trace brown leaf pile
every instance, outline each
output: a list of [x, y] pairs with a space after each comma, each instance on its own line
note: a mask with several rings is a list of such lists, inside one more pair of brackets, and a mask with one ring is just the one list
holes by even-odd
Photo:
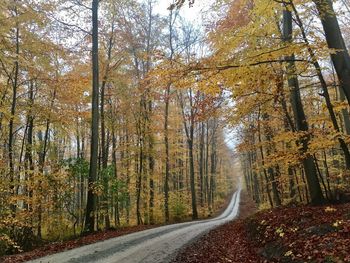
[[[313, 207], [309, 206], [287, 207], [258, 213], [257, 215], [248, 222], [248, 230], [247, 230], [256, 247], [260, 247], [258, 253], [262, 254], [270, 262], [350, 262], [350, 204], [345, 204], [341, 205]], [[252, 226], [255, 230], [249, 230]]]
[[[286, 207], [275, 209], [262, 211], [246, 219], [237, 220], [213, 230], [194, 243], [184, 249], [176, 258], [173, 262], [182, 263], [211, 263], [238, 262], [242, 263], [249, 262], [339, 262], [350, 262], [350, 204], [345, 204], [341, 205], [323, 206], [316, 207], [308, 206]], [[248, 202], [241, 204], [243, 214]]]

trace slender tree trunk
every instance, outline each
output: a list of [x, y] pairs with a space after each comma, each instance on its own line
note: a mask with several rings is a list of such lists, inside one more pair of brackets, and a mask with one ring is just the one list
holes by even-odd
[[[205, 149], [205, 193], [206, 201], [209, 208], [209, 123], [207, 120], [206, 125], [206, 132]], [[209, 211], [211, 214], [210, 208]]]
[[[137, 225], [139, 225], [143, 224], [143, 222], [141, 212], [141, 200], [142, 186], [142, 182], [144, 170], [144, 142], [145, 138], [144, 129], [144, 125], [141, 121], [145, 121], [141, 115], [140, 117], [137, 121], [137, 129], [138, 137], [137, 135], [138, 144], [137, 142], [138, 147], [138, 151], [139, 151], [137, 155], [135, 155], [136, 160], [135, 161], [137, 174], [136, 185], [136, 207]], [[143, 102], [144, 98], [141, 98], [140, 107], [140, 112], [142, 112], [143, 104]]]
[[[110, 36], [108, 42], [107, 59], [105, 71], [101, 85], [100, 92], [101, 90], [100, 99], [100, 111], [101, 133], [101, 146], [102, 168], [104, 170], [106, 170], [108, 165], [108, 148], [106, 140], [105, 116], [105, 94], [108, 77], [110, 69], [110, 65], [112, 56], [112, 51], [114, 44], [114, 21], [112, 21]], [[108, 209], [109, 204], [108, 203], [108, 175], [104, 173], [103, 178], [105, 190], [104, 195], [104, 208], [105, 226], [106, 230], [110, 228], [110, 221]]]
[[[345, 110], [344, 107], [341, 111], [344, 126], [344, 130], [347, 135], [350, 135], [350, 116], [349, 112], [347, 108]], [[340, 102], [344, 102], [346, 98], [345, 97], [344, 90], [343, 92], [342, 88], [338, 87], [338, 91], [339, 97]]]
[[[258, 118], [258, 141], [260, 146], [259, 147], [261, 159], [261, 166], [265, 168], [263, 168], [263, 173], [265, 178], [266, 184], [266, 193], [268, 197], [269, 202], [271, 207], [274, 207], [274, 204], [271, 197], [270, 186], [269, 188], [270, 182], [270, 180], [267, 174], [267, 172], [265, 166], [265, 161], [264, 150], [262, 145], [261, 132], [261, 128], [260, 121]], [[278, 193], [277, 191], [273, 191], [275, 202], [278, 207], [280, 204], [280, 202], [278, 202], [279, 198]], [[271, 179], [273, 175], [273, 170], [272, 173], [269, 167], [269, 171], [270, 177]], [[260, 111], [259, 114], [260, 116]]]
[[[16, 57], [14, 65], [14, 73], [12, 81], [12, 96], [11, 111], [11, 115], [9, 121], [8, 147], [9, 170], [10, 184], [10, 191], [13, 196], [15, 192], [14, 158], [14, 120], [16, 112], [17, 100], [18, 81], [19, 75], [19, 60], [20, 42], [19, 44], [20, 38], [20, 33], [19, 24], [17, 20], [16, 24], [15, 33]], [[14, 217], [16, 210], [16, 204], [11, 204], [11, 210]], [[17, 6], [15, 6], [15, 12], [16, 18], [18, 15]]]
[[194, 126], [193, 128], [193, 123], [191, 123], [190, 130], [190, 138], [187, 140], [189, 153], [189, 157], [190, 175], [190, 186], [191, 190], [192, 210], [192, 219], [196, 219], [198, 218], [197, 207], [196, 199], [195, 180], [194, 162], [193, 145], [193, 132]]
[[117, 186], [115, 196], [116, 196], [115, 201], [115, 222], [118, 227], [120, 224], [119, 202], [119, 182], [117, 166], [117, 158], [116, 154], [117, 148], [117, 140], [114, 129], [112, 131], [112, 157], [114, 172], [114, 176], [117, 183]]
[[[27, 116], [27, 121], [28, 125], [27, 132], [27, 140], [25, 150], [25, 154], [24, 161], [26, 173], [26, 180], [28, 183], [28, 185], [32, 185], [34, 168], [32, 149], [33, 151], [33, 138], [34, 122], [34, 118], [33, 114], [32, 109], [34, 102], [34, 84], [32, 80], [29, 85], [29, 108]], [[26, 192], [30, 200], [31, 200], [33, 195], [33, 191], [30, 187], [29, 192], [27, 186]], [[28, 204], [26, 204], [26, 208], [28, 211], [32, 211], [32, 207]]]
[[130, 207], [131, 203], [130, 188], [130, 161], [131, 163], [130, 157], [131, 159], [130, 152], [130, 145], [129, 147], [130, 142], [129, 138], [128, 131], [129, 130], [125, 129], [125, 133], [126, 153], [126, 160], [127, 158], [126, 165], [126, 182], [127, 188], [126, 207], [126, 221], [128, 225], [130, 221]]
[[200, 187], [200, 204], [202, 208], [204, 205], [204, 127], [205, 129], [203, 121], [201, 124], [200, 122], [200, 136], [199, 141], [200, 139], [199, 146], [199, 169]]
[[99, 111], [98, 107], [99, 103], [99, 73], [98, 50], [98, 10], [99, 0], [93, 0], [92, 3], [92, 66], [93, 81], [92, 79], [92, 113], [91, 134], [90, 157], [90, 165], [88, 183], [88, 192], [86, 209], [86, 213], [85, 224], [84, 228], [86, 232], [94, 232], [95, 222], [96, 198], [94, 192], [94, 185], [96, 181], [97, 177], [98, 159], [98, 149]]
[[192, 219], [197, 219], [198, 217], [196, 197], [195, 180], [194, 156], [193, 150], [194, 132], [194, 115], [193, 100], [192, 89], [190, 89], [189, 92], [189, 105], [190, 109], [189, 120], [188, 122], [187, 117], [185, 113], [185, 107], [183, 98], [181, 97], [179, 93], [178, 96], [182, 112], [183, 122], [187, 140], [188, 155], [189, 163], [189, 167], [190, 187], [191, 193], [192, 215]]
[[329, 170], [327, 162], [327, 156], [325, 151], [323, 151], [323, 163], [325, 171], [327, 183], [328, 191], [330, 195], [330, 198], [333, 199], [334, 197], [334, 196], [331, 189], [330, 185], [330, 181], [329, 179], [330, 177]]
[[[48, 152], [48, 147], [50, 139], [49, 137], [50, 135], [50, 126], [51, 122], [50, 119], [50, 115], [46, 120], [46, 125], [45, 129], [44, 138], [42, 138], [42, 133], [43, 132], [39, 131], [39, 140], [41, 143], [41, 148], [39, 152], [39, 171], [43, 176], [47, 152]], [[42, 182], [40, 179], [38, 182], [37, 190], [40, 196], [40, 198], [37, 205], [38, 221], [37, 233], [38, 237], [41, 237], [42, 227], [42, 206], [41, 199], [43, 195]], [[53, 108], [55, 101], [57, 92], [57, 88], [55, 86], [53, 93], [50, 105], [51, 110]]]
[[165, 109], [164, 134], [165, 154], [165, 169], [164, 190], [164, 202], [165, 222], [169, 222], [169, 180], [170, 166], [169, 145], [169, 133], [168, 129], [169, 109], [169, 104], [170, 88], [170, 84], [168, 84], [165, 96]]
[[147, 126], [148, 134], [148, 152], [149, 172], [149, 222], [150, 224], [154, 224], [154, 200], [155, 196], [154, 191], [154, 172], [155, 168], [154, 147], [154, 138], [151, 127], [151, 117], [153, 109], [152, 108], [152, 102], [151, 99], [148, 103], [148, 114], [147, 112], [148, 118], [148, 128]]
[[[273, 196], [276, 206], [280, 206], [282, 203], [279, 191], [278, 192], [278, 188], [277, 175], [272, 167], [269, 167], [268, 169], [268, 173], [270, 177], [272, 188]], [[265, 136], [267, 141], [271, 143], [273, 140], [273, 134], [271, 128], [267, 125], [266, 124], [264, 129], [265, 131]], [[265, 113], [263, 115], [263, 120], [266, 121], [269, 119], [269, 115]], [[267, 155], [270, 155], [271, 151], [270, 146], [268, 146], [267, 149]]]
[[142, 182], [143, 164], [143, 146], [140, 146], [140, 152], [137, 162], [138, 160], [138, 174], [136, 184], [136, 209], [137, 221], [137, 225], [139, 225], [143, 224], [143, 222], [141, 214], [141, 194]]
[[[294, 55], [289, 56], [291, 57], [287, 57], [288, 63], [287, 67], [288, 77], [288, 85], [290, 89], [291, 95], [291, 102], [296, 126], [296, 130], [308, 133], [308, 126], [302, 103], [301, 98], [298, 80], [295, 72], [296, 70], [294, 61]], [[319, 182], [315, 165], [312, 156], [306, 152], [308, 152], [308, 144], [310, 139], [310, 135], [306, 134], [300, 139], [300, 143], [302, 147], [301, 154], [306, 155], [303, 159], [303, 165], [305, 170], [306, 178], [310, 194], [312, 204], [320, 204], [324, 202], [324, 198]], [[290, 43], [292, 40], [292, 16], [290, 11], [286, 9], [283, 12], [283, 35], [285, 43]]]
[[215, 196], [215, 181], [217, 165], [216, 146], [216, 138], [215, 134], [213, 134], [211, 140], [211, 149], [210, 160], [211, 164], [210, 171], [210, 188], [209, 192], [210, 200], [210, 210], [213, 210], [214, 208]]
[[[148, 162], [149, 184], [149, 216], [148, 214], [149, 220], [149, 224], [154, 224], [154, 200], [155, 196], [154, 191], [154, 172], [155, 168], [154, 147], [154, 137], [151, 124], [152, 119], [153, 107], [153, 103], [149, 93], [149, 88], [147, 91], [147, 100], [145, 103], [145, 108], [147, 125], [148, 151]], [[153, 1], [149, 0], [149, 21], [147, 37], [147, 48], [146, 75], [149, 71], [151, 66], [150, 56], [152, 28], [153, 20], [153, 15], [152, 13], [153, 9], [152, 2]]]
[[326, 198], [329, 201], [330, 200], [327, 188], [322, 174], [318, 164], [318, 160], [316, 154], [313, 154], [315, 163], [318, 173], [321, 183], [324, 189]]
[[[164, 206], [165, 218], [165, 222], [169, 222], [169, 188], [170, 166], [170, 162], [169, 130], [168, 128], [169, 118], [170, 96], [172, 79], [170, 78], [169, 82], [166, 89], [165, 96], [165, 102], [164, 125], [164, 133], [165, 155], [165, 168], [164, 191]], [[173, 16], [174, 14], [171, 8], [169, 15], [168, 28], [169, 26], [169, 41], [170, 55], [169, 59], [172, 67], [172, 62], [174, 53], [173, 42]]]

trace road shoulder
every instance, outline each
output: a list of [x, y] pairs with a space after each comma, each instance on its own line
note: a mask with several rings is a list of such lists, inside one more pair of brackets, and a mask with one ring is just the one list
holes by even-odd
[[192, 244], [183, 248], [171, 263], [214, 263], [280, 262], [296, 263], [305, 262], [350, 262], [350, 252], [348, 244], [350, 243], [350, 203], [344, 204], [319, 206], [301, 205], [293, 205], [272, 209], [265, 210], [254, 213], [254, 208], [246, 193], [242, 193], [240, 218], [214, 229]]
[[245, 260], [253, 254], [253, 249], [249, 244], [249, 240], [246, 236], [244, 223], [244, 219], [248, 217], [256, 212], [256, 207], [253, 201], [248, 196], [243, 190], [241, 196], [239, 212], [239, 215], [237, 219], [212, 230], [211, 231], [182, 249], [182, 250], [172, 261], [172, 263], [189, 263], [222, 262], [258, 262], [258, 257], [254, 257], [247, 261]]

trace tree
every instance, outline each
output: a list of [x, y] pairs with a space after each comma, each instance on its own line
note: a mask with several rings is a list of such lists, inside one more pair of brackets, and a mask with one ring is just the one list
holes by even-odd
[[97, 178], [98, 160], [98, 141], [99, 119], [99, 111], [98, 107], [99, 103], [99, 72], [98, 49], [98, 12], [99, 0], [93, 0], [91, 9], [92, 13], [92, 76], [92, 102], [91, 107], [92, 111], [91, 122], [91, 133], [90, 156], [90, 164], [88, 186], [88, 192], [86, 210], [85, 227], [84, 225], [85, 231], [93, 232], [95, 227], [95, 214], [96, 208], [95, 183]]
[[[164, 205], [165, 221], [169, 223], [169, 188], [170, 166], [169, 140], [169, 113], [170, 99], [172, 80], [170, 76], [169, 82], [166, 86], [165, 96], [165, 102], [164, 125], [164, 133], [165, 155], [165, 167], [164, 190]], [[169, 12], [168, 24], [169, 44], [170, 53], [169, 55], [170, 67], [172, 67], [173, 59], [175, 50], [174, 49], [174, 28], [176, 20], [178, 13], [170, 9]]]
[[[319, 204], [324, 202], [322, 191], [319, 182], [316, 169], [313, 158], [308, 152], [309, 135], [307, 134], [308, 130], [308, 125], [301, 100], [300, 89], [299, 83], [295, 73], [294, 55], [289, 56], [285, 59], [290, 61], [287, 66], [287, 71], [288, 85], [290, 89], [291, 95], [291, 102], [295, 123], [296, 131], [306, 132], [306, 135], [302, 135], [300, 142], [302, 146], [302, 154], [306, 155], [303, 160], [303, 164], [306, 176], [311, 198], [311, 202], [314, 204]], [[290, 10], [283, 10], [283, 33], [284, 41], [288, 43], [288, 42], [292, 41], [292, 16]]]
[[329, 48], [337, 51], [331, 53], [331, 58], [334, 66], [342, 89], [350, 106], [350, 57], [341, 32], [338, 21], [333, 8], [333, 4], [331, 0], [313, 0], [317, 8], [322, 24], [324, 30], [327, 43]]

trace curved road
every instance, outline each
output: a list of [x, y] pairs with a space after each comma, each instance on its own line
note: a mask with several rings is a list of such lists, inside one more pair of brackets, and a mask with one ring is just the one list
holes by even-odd
[[134, 263], [138, 262], [147, 263], [162, 263], [169, 262], [174, 256], [180, 248], [194, 239], [214, 228], [220, 225], [232, 220], [237, 216], [240, 200], [241, 185], [239, 185], [238, 190], [234, 193], [228, 206], [224, 212], [216, 218], [212, 219], [169, 225], [130, 234], [81, 247], [34, 260], [28, 262], [37, 263], [62, 263], [60, 262], [76, 263], [80, 262], [87, 263], [93, 262], [110, 263]]

